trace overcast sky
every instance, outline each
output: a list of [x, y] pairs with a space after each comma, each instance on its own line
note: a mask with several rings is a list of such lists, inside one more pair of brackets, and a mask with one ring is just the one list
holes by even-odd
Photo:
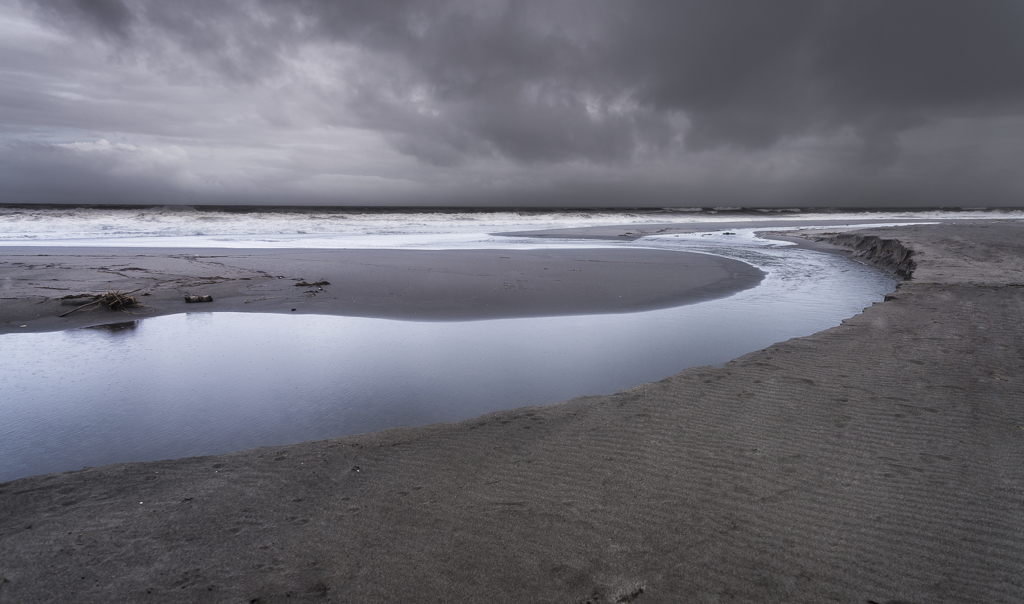
[[1024, 206], [1024, 0], [663, 0], [46, 0], [0, 0], [0, 202], [103, 203], [589, 206]]

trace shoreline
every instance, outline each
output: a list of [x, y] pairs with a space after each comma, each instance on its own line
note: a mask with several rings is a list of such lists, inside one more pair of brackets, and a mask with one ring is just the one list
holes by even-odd
[[720, 368], [700, 367], [608, 396], [583, 397], [550, 406], [507, 410], [464, 421], [198, 458], [122, 464], [0, 483], [0, 601], [48, 600], [259, 601], [716, 601], [821, 601], [984, 602], [1024, 600], [1019, 561], [1024, 557], [1024, 425], [1020, 344], [1024, 336], [1024, 222], [984, 223], [857, 229], [851, 239], [830, 228], [800, 233], [817, 244], [862, 244], [869, 237], [896, 241], [913, 253], [914, 273], [893, 295], [834, 328], [745, 355]]
[[[874, 224], [890, 224], [896, 222], [944, 222], [948, 220], [922, 218], [918, 219], [894, 219], [832, 220], [825, 218], [813, 221], [803, 220], [759, 220], [752, 216], [750, 220], [690, 223], [650, 223], [631, 225], [610, 225], [556, 229], [529, 230], [492, 233], [496, 235], [544, 239], [549, 238], [569, 238], [595, 240], [629, 241], [652, 235], [685, 234], [753, 228], [759, 231], [772, 231], [779, 228], [798, 227], [809, 229], [832, 228], [850, 228], [850, 223], [855, 222], [854, 228], [868, 228]], [[819, 251], [836, 251], [822, 247]]]

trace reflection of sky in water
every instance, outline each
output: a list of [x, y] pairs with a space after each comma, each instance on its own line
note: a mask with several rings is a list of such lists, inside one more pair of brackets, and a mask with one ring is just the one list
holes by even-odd
[[144, 319], [131, 327], [0, 335], [0, 480], [91, 465], [219, 453], [264, 445], [284, 444], [382, 429], [464, 419], [515, 406], [552, 403], [579, 395], [608, 393], [673, 374], [686, 367], [719, 363], [782, 340], [832, 327], [894, 289], [886, 275], [840, 257], [766, 244], [739, 232], [734, 236], [650, 238], [641, 246], [715, 252], [752, 263], [769, 273], [762, 285], [723, 299], [657, 311], [628, 314], [427, 323], [327, 316], [232, 313], [196, 313]]

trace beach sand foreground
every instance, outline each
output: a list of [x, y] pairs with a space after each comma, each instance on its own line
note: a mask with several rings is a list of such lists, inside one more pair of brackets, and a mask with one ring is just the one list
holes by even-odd
[[857, 230], [858, 236], [835, 239], [835, 230], [805, 235], [861, 248], [871, 258], [872, 236], [900, 242], [872, 259], [884, 262], [894, 249], [910, 249], [914, 275], [891, 296], [835, 328], [746, 355], [719, 368], [699, 367], [609, 396], [579, 398], [548, 407], [515, 409], [460, 422], [190, 459], [115, 465], [0, 483], [0, 602], [179, 602], [409, 601], [414, 602], [1022, 602], [1024, 594], [1024, 222], [1007, 221]]

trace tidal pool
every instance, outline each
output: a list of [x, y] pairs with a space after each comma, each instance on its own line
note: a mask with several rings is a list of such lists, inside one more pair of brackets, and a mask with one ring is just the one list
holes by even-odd
[[760, 286], [721, 299], [641, 313], [461, 321], [419, 322], [334, 316], [239, 313], [189, 313], [61, 332], [0, 335], [0, 480], [111, 463], [214, 454], [267, 445], [278, 445], [406, 426], [461, 420], [496, 410], [553, 403], [580, 395], [608, 393], [671, 375], [687, 367], [721, 363], [777, 342], [835, 326], [894, 289], [894, 281], [886, 274], [838, 256], [775, 248], [735, 248], [729, 254], [769, 273]]

